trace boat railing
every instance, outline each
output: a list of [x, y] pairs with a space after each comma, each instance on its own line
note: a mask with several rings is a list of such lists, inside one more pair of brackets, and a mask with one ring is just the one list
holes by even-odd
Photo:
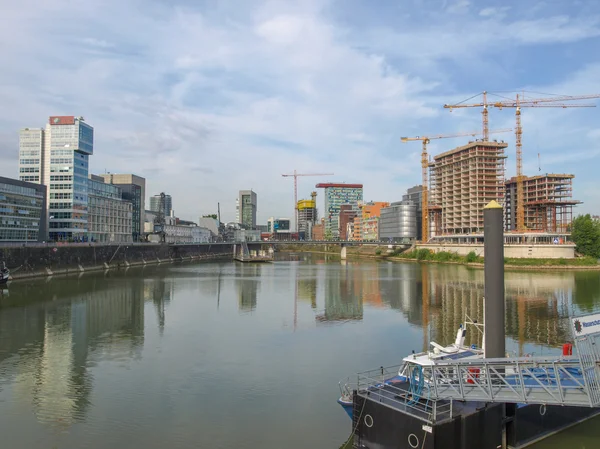
[[389, 407], [411, 415], [429, 424], [452, 418], [453, 410], [452, 400], [437, 401], [428, 396], [428, 390], [424, 387], [423, 394], [406, 388], [407, 382], [395, 382], [392, 378], [398, 375], [398, 371], [404, 365], [397, 365], [368, 371], [358, 374], [356, 393], [366, 399], [375, 401]]

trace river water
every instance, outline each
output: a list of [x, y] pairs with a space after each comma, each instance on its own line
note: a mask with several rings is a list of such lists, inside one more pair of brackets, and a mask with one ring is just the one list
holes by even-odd
[[[460, 266], [341, 260], [327, 255], [284, 254], [273, 264], [206, 263], [154, 266], [60, 278], [14, 282], [0, 291], [0, 419], [1, 448], [126, 448], [338, 449], [350, 434], [350, 420], [338, 404], [338, 381], [359, 371], [399, 363], [404, 354], [421, 350], [430, 338], [444, 345], [452, 342], [465, 313], [482, 321], [483, 271]], [[600, 273], [593, 272], [506, 273], [508, 350], [516, 354], [551, 354], [570, 338], [568, 315], [600, 310]], [[536, 449], [597, 447], [600, 436], [597, 419], [539, 444]]]

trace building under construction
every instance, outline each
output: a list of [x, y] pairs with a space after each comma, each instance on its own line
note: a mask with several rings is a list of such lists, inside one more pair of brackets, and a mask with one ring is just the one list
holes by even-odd
[[317, 221], [316, 195], [318, 195], [314, 190], [311, 194], [311, 200], [301, 200], [297, 202], [298, 230], [299, 234], [303, 235], [305, 239], [312, 239], [312, 229]]
[[430, 165], [431, 192], [429, 209], [430, 213], [430, 236], [477, 234], [483, 232], [483, 208], [492, 200], [502, 203], [506, 189], [504, 175], [507, 143], [501, 142], [479, 140], [435, 156]]
[[[573, 217], [573, 207], [581, 202], [572, 199], [572, 181], [575, 175], [569, 174], [546, 174], [523, 178], [523, 198], [525, 231], [533, 231], [555, 233], [567, 233]], [[516, 204], [517, 178], [513, 177], [505, 183], [506, 189], [505, 204], [505, 230], [510, 231], [516, 231]]]

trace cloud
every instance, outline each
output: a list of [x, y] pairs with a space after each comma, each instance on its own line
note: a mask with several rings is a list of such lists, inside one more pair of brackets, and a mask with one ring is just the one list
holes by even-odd
[[[400, 199], [404, 189], [420, 182], [419, 144], [401, 145], [399, 136], [468, 131], [481, 128], [480, 111], [444, 111], [440, 105], [465, 98], [482, 89], [527, 86], [540, 92], [572, 93], [593, 92], [596, 88], [599, 58], [589, 49], [598, 44], [599, 9], [586, 9], [579, 15], [562, 8], [540, 9], [534, 14], [518, 2], [487, 2], [483, 9], [467, 2], [414, 1], [400, 11], [396, 2], [382, 2], [379, 8], [362, 9], [361, 3], [329, 0], [238, 2], [143, 1], [59, 2], [42, 3], [26, 0], [10, 5], [0, 39], [12, 44], [1, 48], [0, 57], [7, 62], [0, 74], [0, 155], [4, 161], [0, 174], [16, 177], [17, 129], [27, 126], [43, 126], [50, 114], [82, 114], [95, 128], [95, 153], [90, 161], [91, 171], [132, 172], [147, 177], [147, 193], [170, 192], [182, 219], [212, 212], [219, 201], [224, 219], [234, 219], [237, 190], [251, 187], [258, 192], [260, 222], [273, 215], [293, 215], [293, 184], [280, 175], [295, 170], [311, 173], [336, 173], [325, 178], [309, 177], [299, 180], [299, 196], [307, 197], [318, 181], [363, 182], [367, 198], [391, 201]], [[537, 133], [543, 154], [560, 153], [573, 140], [572, 125], [583, 138], [582, 147], [594, 148], [594, 112], [587, 115], [580, 111], [539, 111], [524, 114], [524, 146]], [[513, 126], [513, 114], [490, 113], [494, 128]], [[430, 146], [432, 154], [465, 142], [449, 139]], [[526, 164], [536, 158], [527, 152]]]

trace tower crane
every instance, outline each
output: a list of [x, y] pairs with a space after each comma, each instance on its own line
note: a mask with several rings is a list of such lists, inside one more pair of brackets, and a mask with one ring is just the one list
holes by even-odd
[[445, 104], [444, 108], [451, 109], [473, 107], [482, 107], [483, 133], [484, 140], [488, 140], [489, 135], [488, 108], [493, 107], [500, 109], [507, 108], [515, 108], [516, 123], [515, 130], [516, 163], [517, 199], [516, 209], [517, 211], [516, 223], [518, 232], [522, 232], [525, 230], [524, 215], [524, 200], [523, 185], [524, 177], [522, 173], [522, 140], [521, 107], [541, 107], [560, 108], [583, 107], [595, 107], [595, 104], [588, 104], [580, 105], [565, 103], [571, 101], [600, 98], [600, 94], [594, 94], [575, 96], [557, 96], [542, 98], [530, 98], [517, 95], [515, 100], [509, 100], [488, 102], [487, 97], [488, 92], [485, 91], [481, 93], [483, 102], [468, 104], [463, 103], [469, 100], [473, 97], [453, 105]]
[[298, 214], [297, 191], [297, 177], [302, 176], [324, 176], [335, 175], [332, 173], [307, 173], [301, 174], [294, 170], [294, 172], [290, 174], [282, 174], [282, 177], [294, 177], [294, 198], [295, 220], [295, 232], [298, 233]]
[[[466, 132], [455, 134], [444, 134], [427, 136], [405, 137], [401, 137], [401, 142], [416, 141], [422, 141], [422, 147], [421, 161], [422, 169], [422, 203], [421, 207], [422, 211], [422, 241], [427, 243], [429, 234], [429, 213], [428, 190], [428, 168], [429, 162], [427, 150], [427, 144], [433, 139], [452, 138], [466, 136], [476, 136], [480, 134], [479, 130], [471, 132]], [[511, 131], [511, 129], [503, 129], [499, 130], [489, 131], [489, 133], [498, 133]]]

